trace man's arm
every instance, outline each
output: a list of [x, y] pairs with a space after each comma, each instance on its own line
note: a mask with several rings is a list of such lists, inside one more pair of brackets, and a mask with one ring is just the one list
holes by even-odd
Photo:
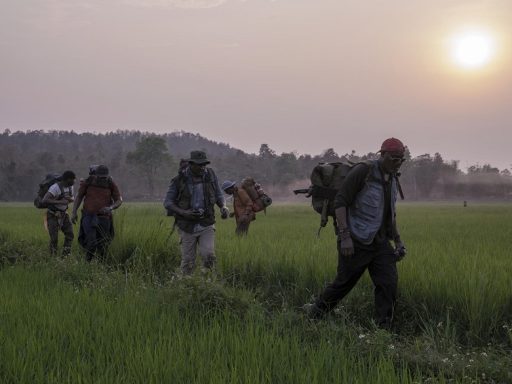
[[214, 178], [216, 202], [217, 206], [222, 209], [225, 208], [227, 209], [225, 200], [224, 195], [219, 185], [218, 180], [215, 174], [212, 171]]
[[406, 248], [404, 244], [401, 239], [398, 229], [397, 225], [396, 220], [393, 220], [393, 239], [395, 246], [395, 254], [397, 258], [397, 261], [400, 261], [406, 256], [407, 252]]
[[56, 205], [70, 202], [71, 198], [67, 199], [69, 198], [64, 197], [57, 199], [57, 197], [61, 195], [61, 189], [59, 185], [57, 184], [53, 184], [48, 190], [48, 191], [45, 195], [42, 200], [42, 203], [50, 205]]
[[77, 212], [84, 198], [85, 194], [85, 185], [81, 185], [78, 192], [77, 196], [74, 202], [72, 211], [71, 220], [74, 225], [77, 221], [77, 216], [78, 218]]
[[186, 210], [182, 209], [177, 205], [178, 191], [178, 179], [176, 178], [171, 181], [163, 204], [166, 209], [171, 211], [187, 219], [195, 219], [198, 217], [190, 210]]
[[213, 170], [209, 170], [213, 176], [213, 180], [215, 189], [216, 203], [219, 208], [220, 208], [221, 214], [221, 218], [226, 220], [229, 216], [229, 210], [226, 205], [226, 203], [223, 192], [220, 187], [218, 181], [218, 180]]
[[113, 203], [109, 208], [112, 210], [114, 210], [118, 208], [122, 205], [123, 201], [118, 186], [113, 181], [111, 185], [112, 193], [112, 197]]
[[365, 184], [369, 170], [369, 165], [362, 163], [355, 166], [348, 174], [344, 180], [335, 198], [335, 208], [344, 207], [348, 207], [352, 205], [356, 198], [358, 193], [362, 190]]
[[55, 197], [52, 193], [48, 192], [47, 192], [43, 198], [42, 201], [42, 203], [49, 205], [55, 205], [62, 204], [66, 202], [69, 202], [69, 200], [65, 198], [57, 199]]
[[396, 244], [397, 242], [401, 243], [401, 239], [396, 220], [396, 216], [395, 214], [395, 218], [392, 222], [392, 228], [393, 240], [395, 243]]
[[347, 215], [347, 208], [352, 205], [356, 198], [358, 193], [364, 188], [369, 170], [369, 166], [365, 164], [358, 164], [349, 172], [342, 184], [341, 188], [338, 192], [335, 198], [335, 209], [336, 219], [339, 231], [345, 230], [348, 228]]
[[354, 245], [348, 227], [347, 213], [348, 207], [352, 205], [358, 194], [364, 186], [369, 170], [369, 166], [365, 164], [358, 164], [352, 169], [346, 177], [335, 199], [335, 212], [338, 234], [340, 253], [344, 256], [351, 257], [354, 253]]
[[167, 210], [171, 210], [177, 212], [176, 210], [177, 206], [175, 202], [175, 201], [177, 197], [177, 190], [176, 181], [177, 180], [173, 179], [170, 184], [165, 197], [163, 205]]
[[110, 186], [111, 192], [111, 196], [112, 204], [108, 206], [101, 209], [100, 213], [105, 214], [109, 214], [114, 210], [120, 207], [121, 206], [123, 201], [119, 189], [116, 184], [112, 181]]

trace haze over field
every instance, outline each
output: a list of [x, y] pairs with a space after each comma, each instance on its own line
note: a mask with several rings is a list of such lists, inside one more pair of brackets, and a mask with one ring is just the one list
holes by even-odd
[[512, 117], [510, 110], [512, 103], [512, 2], [504, 0], [474, 1], [450, 1], [434, 0], [427, 2], [400, 0], [381, 1], [299, 0], [47, 0], [3, 1], [0, 20], [0, 130], [71, 129], [82, 131], [103, 131], [121, 129], [136, 129], [164, 132], [179, 130], [196, 132], [254, 153], [262, 142], [269, 142], [278, 152], [296, 150], [302, 153], [318, 153], [331, 146], [340, 153], [354, 149], [361, 153], [377, 150], [381, 140], [392, 135], [402, 138], [414, 154], [441, 152], [445, 158], [461, 160], [461, 166], [488, 162], [501, 168], [511, 168]]

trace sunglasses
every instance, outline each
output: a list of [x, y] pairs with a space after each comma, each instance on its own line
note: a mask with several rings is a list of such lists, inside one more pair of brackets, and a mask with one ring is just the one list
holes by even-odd
[[390, 156], [390, 159], [395, 163], [400, 163], [400, 164], [406, 161], [406, 159], [404, 157], [400, 156]]

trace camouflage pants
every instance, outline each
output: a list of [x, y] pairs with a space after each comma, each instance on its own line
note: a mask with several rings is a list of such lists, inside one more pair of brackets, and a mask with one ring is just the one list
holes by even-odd
[[72, 242], [74, 238], [73, 227], [68, 214], [62, 212], [53, 213], [49, 211], [47, 214], [47, 221], [48, 231], [50, 239], [49, 248], [51, 254], [54, 255], [57, 253], [58, 243], [58, 237], [59, 231], [62, 231], [64, 235], [63, 255], [70, 255]]
[[215, 239], [215, 230], [213, 226], [209, 226], [199, 232], [193, 233], [189, 233], [179, 230], [180, 238], [182, 260], [181, 258], [181, 270], [184, 275], [192, 274], [195, 268], [195, 264], [197, 249], [199, 253], [202, 259], [202, 265], [204, 269], [211, 270], [214, 268], [216, 259], [214, 247]]

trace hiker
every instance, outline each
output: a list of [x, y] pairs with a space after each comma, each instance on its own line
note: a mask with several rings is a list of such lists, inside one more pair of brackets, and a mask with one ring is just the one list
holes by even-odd
[[251, 221], [255, 220], [256, 216], [253, 207], [253, 202], [248, 193], [243, 188], [239, 188], [235, 182], [227, 180], [222, 183], [222, 190], [227, 194], [233, 196], [233, 211], [230, 215], [230, 217], [235, 217], [236, 223], [236, 234], [239, 236], [243, 236], [247, 235]]
[[74, 172], [68, 170], [63, 173], [60, 181], [58, 181], [51, 185], [42, 200], [42, 202], [47, 208], [46, 217], [47, 227], [50, 239], [49, 248], [52, 255], [57, 254], [58, 242], [58, 238], [59, 230], [63, 232], [64, 236], [64, 242], [62, 256], [68, 256], [71, 252], [71, 247], [74, 237], [73, 228], [67, 211], [69, 203], [73, 202], [73, 196], [74, 194], [73, 187], [76, 177]]
[[83, 201], [84, 203], [80, 222], [79, 243], [86, 251], [86, 260], [91, 261], [97, 252], [103, 258], [110, 243], [114, 236], [114, 228], [112, 214], [113, 211], [121, 206], [122, 202], [122, 198], [118, 187], [109, 174], [108, 168], [104, 165], [90, 166], [89, 177], [81, 183], [73, 208], [72, 217], [71, 219], [74, 225], [78, 220], [77, 211]]
[[[304, 306], [311, 318], [319, 318], [334, 308], [338, 302], [347, 295], [367, 268], [374, 285], [374, 289], [377, 326], [388, 330], [392, 323], [396, 299], [398, 278], [396, 263], [406, 256], [406, 250], [397, 228], [395, 204], [399, 190], [397, 173], [404, 160], [405, 148], [402, 142], [394, 137], [384, 141], [381, 147], [379, 160], [357, 164], [347, 175], [335, 199], [335, 212], [338, 252], [338, 263], [337, 274], [333, 282], [327, 286], [313, 304]], [[394, 243], [394, 249], [390, 243], [391, 239]]]
[[214, 208], [215, 204], [220, 208], [222, 219], [226, 219], [230, 213], [226, 206], [222, 191], [219, 186], [217, 178], [213, 170], [206, 166], [211, 163], [207, 158], [206, 153], [202, 151], [192, 151], [189, 159], [187, 168], [171, 181], [164, 203], [165, 208], [174, 212], [177, 227], [180, 235], [181, 251], [181, 272], [185, 275], [191, 275], [195, 268], [196, 253], [198, 249], [202, 259], [202, 273], [214, 270], [216, 260], [214, 247], [215, 235], [215, 215]]

